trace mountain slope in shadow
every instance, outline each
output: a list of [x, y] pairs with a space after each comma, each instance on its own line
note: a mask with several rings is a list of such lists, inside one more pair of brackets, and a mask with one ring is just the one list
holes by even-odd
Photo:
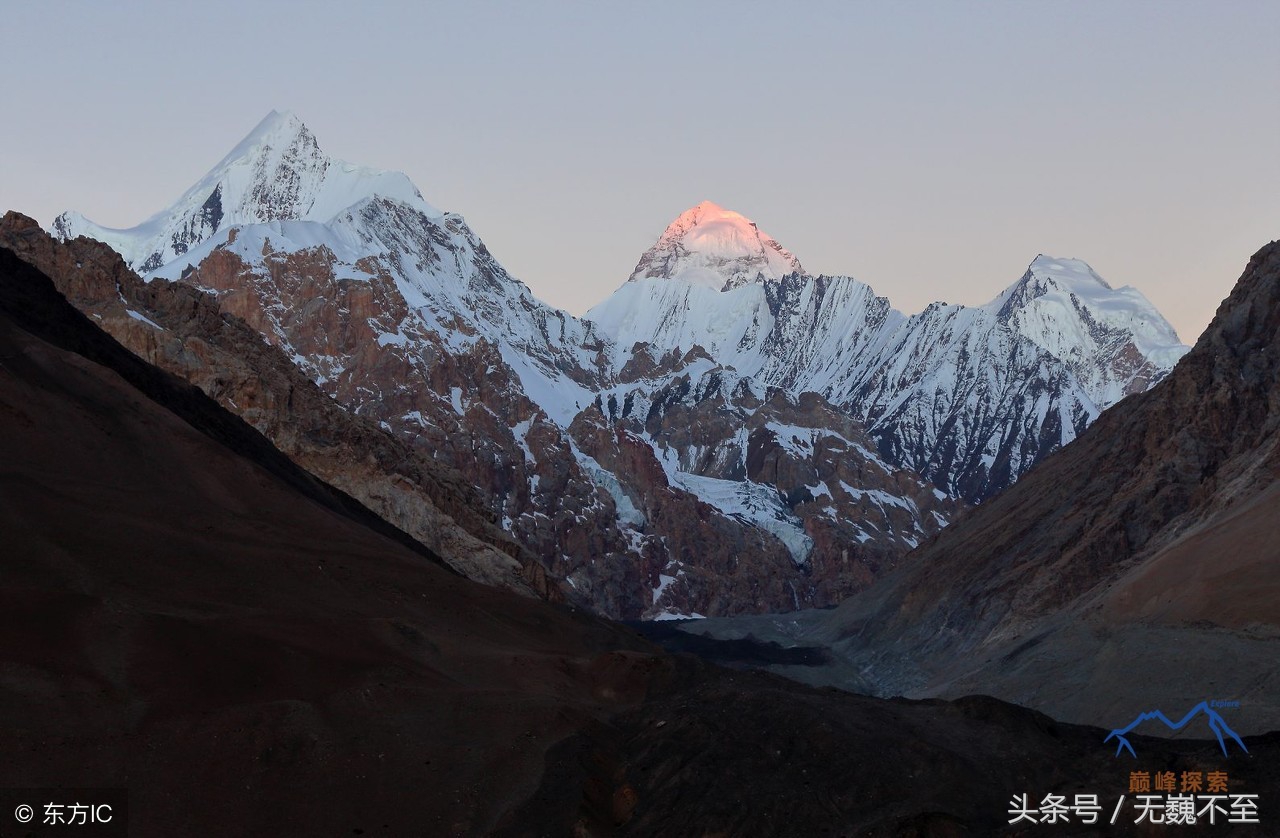
[[[444, 567], [437, 556], [293, 464], [252, 429], [189, 385], [138, 360], [71, 307], [39, 272], [0, 248], [0, 615], [0, 726], [0, 787], [128, 787], [132, 835], [582, 835], [995, 834], [1005, 828], [1010, 795], [1119, 791], [1133, 763], [1115, 759], [1101, 729], [1070, 726], [994, 700], [886, 701], [809, 688], [767, 674], [728, 671], [689, 657], [667, 656], [623, 627], [560, 606], [471, 582]], [[1275, 792], [1280, 737], [1247, 737], [1250, 759], [1231, 762], [1234, 790]], [[1133, 736], [1140, 752], [1175, 770], [1220, 765], [1215, 741], [1170, 743]]]

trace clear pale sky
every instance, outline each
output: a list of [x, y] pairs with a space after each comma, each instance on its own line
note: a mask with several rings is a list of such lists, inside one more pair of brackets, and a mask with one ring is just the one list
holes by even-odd
[[794, 252], [810, 272], [853, 274], [909, 313], [934, 300], [981, 304], [1019, 276], [1036, 253], [1083, 258], [1114, 285], [1135, 284], [1192, 343], [1257, 248], [1280, 235], [1280, 2], [749, 3], [360, 3], [3, 3], [0, 49], [7, 72], [0, 94], [0, 208], [17, 208], [46, 224], [68, 207], [110, 226], [132, 226], [177, 198], [273, 108], [293, 110], [312, 128], [324, 150], [354, 162], [405, 171], [435, 206], [461, 212], [498, 258], [543, 299], [580, 314], [619, 285], [672, 217], [705, 198], [744, 213]]

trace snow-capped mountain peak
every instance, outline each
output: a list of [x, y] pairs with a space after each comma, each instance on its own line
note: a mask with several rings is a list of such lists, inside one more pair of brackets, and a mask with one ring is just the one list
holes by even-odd
[[291, 111], [280, 111], [272, 110], [235, 146], [227, 154], [210, 172], [215, 172], [225, 168], [242, 159], [254, 156], [263, 147], [287, 147], [300, 137], [304, 137], [307, 144], [318, 152], [318, 144], [314, 136], [300, 118]]
[[1115, 289], [1082, 260], [1057, 258], [1038, 254], [1021, 278], [984, 307], [1000, 320], [1064, 363], [1074, 372], [1092, 400], [1103, 409], [1129, 394], [1144, 390], [1163, 377], [1189, 348], [1182, 344], [1172, 326], [1138, 290], [1128, 285]]
[[997, 312], [1025, 306], [1039, 297], [1054, 293], [1074, 295], [1083, 301], [1095, 300], [1102, 301], [1115, 297], [1116, 291], [1083, 260], [1071, 258], [1060, 258], [1039, 254], [1031, 262], [1021, 279], [1004, 290], [987, 308]]
[[[1161, 380], [1187, 350], [1158, 311], [1133, 287], [1113, 288], [1083, 261], [1039, 255], [1018, 280], [985, 306], [934, 304], [908, 318], [864, 284], [847, 277], [793, 275], [734, 288], [636, 276], [585, 315], [616, 341], [615, 364], [627, 364], [637, 343], [662, 353], [700, 346], [718, 362], [742, 374], [794, 392], [814, 391], [864, 423], [886, 461], [914, 468], [946, 492], [977, 502], [1004, 488], [1046, 454], [1070, 441], [1108, 406]], [[724, 212], [704, 205], [686, 212], [641, 262], [652, 275], [681, 278], [679, 271], [652, 271], [690, 263], [681, 247], [705, 216]]]
[[704, 201], [682, 213], [670, 223], [660, 238], [640, 259], [628, 281], [648, 279], [674, 279], [719, 290], [727, 290], [763, 280], [777, 280], [786, 275], [804, 272], [799, 260], [745, 216], [708, 201]]
[[217, 297], [219, 307], [255, 329], [335, 400], [457, 469], [489, 498], [487, 513], [582, 596], [612, 614], [706, 613], [825, 604], [853, 585], [865, 585], [885, 562], [947, 524], [959, 498], [981, 502], [1084, 429], [1108, 400], [1147, 387], [1173, 364], [1153, 361], [1146, 348], [1165, 346], [1161, 318], [1150, 336], [1121, 322], [1150, 305], [1130, 288], [1112, 289], [1082, 262], [1039, 257], [1015, 285], [985, 307], [935, 305], [909, 318], [852, 277], [808, 276], [795, 257], [741, 214], [706, 201], [680, 214], [641, 259], [629, 281], [581, 320], [545, 305], [504, 269], [460, 216], [431, 209], [405, 175], [356, 166], [329, 157], [296, 115], [272, 112], [169, 208], [130, 230], [108, 230], [69, 213], [54, 228], [62, 239], [82, 234], [107, 242], [149, 281], [180, 281]]
[[353, 165], [326, 155], [307, 126], [293, 113], [272, 111], [199, 181], [170, 206], [131, 229], [104, 228], [73, 212], [63, 213], [53, 223], [53, 233], [63, 240], [83, 235], [109, 243], [138, 273], [149, 274], [221, 231], [234, 226], [285, 220], [328, 222], [348, 208], [376, 196], [403, 203], [432, 218], [442, 214], [428, 204], [405, 174]]

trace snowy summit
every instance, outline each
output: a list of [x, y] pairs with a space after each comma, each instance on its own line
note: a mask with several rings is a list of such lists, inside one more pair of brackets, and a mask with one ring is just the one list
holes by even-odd
[[313, 133], [294, 113], [272, 111], [197, 183], [170, 206], [133, 228], [114, 229], [95, 224], [74, 211], [61, 214], [53, 223], [53, 233], [63, 240], [83, 235], [108, 243], [140, 274], [147, 275], [185, 255], [193, 247], [234, 226], [285, 220], [328, 222], [353, 205], [375, 195], [397, 200], [433, 218], [442, 214], [428, 204], [403, 173], [368, 168], [332, 158], [322, 152]]
[[1069, 366], [1098, 408], [1106, 408], [1130, 393], [1143, 391], [1160, 379], [1188, 350], [1175, 331], [1143, 294], [1131, 286], [1113, 288], [1083, 260], [1052, 257], [1040, 254], [1031, 262], [1024, 276], [984, 307], [1002, 322]]
[[674, 279], [719, 290], [728, 290], [765, 279], [777, 280], [786, 275], [805, 272], [798, 259], [746, 217], [709, 201], [704, 201], [682, 213], [670, 224], [655, 244], [643, 254], [629, 280], [658, 279]]

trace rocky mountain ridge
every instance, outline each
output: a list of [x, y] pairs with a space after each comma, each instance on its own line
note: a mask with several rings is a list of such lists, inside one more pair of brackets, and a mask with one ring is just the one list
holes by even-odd
[[[106, 241], [154, 286], [186, 285], [215, 299], [218, 311], [249, 324], [339, 405], [461, 476], [481, 508], [573, 599], [610, 616], [643, 617], [767, 612], [828, 605], [861, 588], [914, 546], [932, 537], [965, 507], [958, 497], [983, 499], [1068, 439], [1097, 414], [1069, 367], [984, 309], [937, 306], [910, 320], [850, 278], [807, 277], [795, 257], [742, 216], [706, 202], [677, 218], [612, 300], [583, 320], [544, 305], [502, 267], [460, 216], [430, 207], [403, 175], [366, 169], [327, 157], [310, 131], [292, 114], [272, 114], [173, 206], [132, 230], [106, 230], [68, 213], [53, 224], [60, 239], [83, 235]], [[674, 298], [697, 299], [682, 317], [655, 305], [635, 308], [668, 329], [621, 328], [601, 310], [627, 311], [630, 294], [658, 289]], [[200, 367], [198, 354], [180, 348], [171, 363], [236, 411], [245, 409]], [[1126, 355], [1122, 329], [1094, 342], [1127, 359], [1130, 381], [1147, 382], [1161, 373]], [[142, 320], [127, 315], [112, 332], [137, 351], [154, 353]], [[81, 307], [116, 305], [105, 285]], [[142, 306], [134, 312], [164, 329], [175, 328]], [[895, 367], [860, 363], [875, 356], [892, 357]], [[1076, 362], [1086, 368], [1099, 353], [1091, 349]], [[534, 578], [543, 592], [557, 584]]]
[[[1072, 440], [1108, 406], [1161, 380], [1186, 350], [1172, 328], [1135, 288], [1113, 289], [1083, 262], [1037, 256], [1022, 278], [985, 306], [933, 304], [917, 315], [905, 316], [866, 285], [849, 277], [810, 276], [800, 271], [779, 275], [757, 272], [753, 281], [716, 283], [687, 279], [678, 267], [657, 272], [652, 264], [585, 315], [615, 340], [615, 365], [626, 365], [628, 348], [638, 343], [659, 351], [684, 351], [698, 345], [719, 362], [768, 385], [818, 393], [864, 424], [885, 461], [917, 470], [945, 492], [976, 504], [1002, 491], [1046, 455]], [[655, 247], [659, 252], [680, 252], [673, 225]], [[698, 213], [688, 212], [679, 234], [696, 239]], [[732, 263], [728, 244], [717, 252], [721, 262]], [[741, 245], [744, 258], [755, 251]]]
[[[341, 405], [463, 476], [490, 517], [535, 557], [551, 578], [565, 579], [565, 595], [605, 614], [627, 617], [767, 611], [827, 604], [864, 583], [869, 573], [941, 527], [956, 508], [909, 473], [878, 467], [873, 491], [907, 486], [924, 509], [906, 516], [894, 506], [843, 496], [881, 540], [835, 544], [829, 524], [809, 520], [835, 514], [835, 503], [795, 511], [806, 502], [801, 492], [783, 502], [772, 484], [754, 485], [751, 497], [772, 498], [761, 506], [717, 503], [725, 487], [671, 473], [660, 465], [670, 456], [646, 436], [602, 431], [595, 397], [617, 382], [609, 340], [590, 324], [541, 304], [496, 261], [460, 216], [433, 210], [414, 193], [408, 201], [369, 193], [333, 213], [327, 173], [355, 168], [320, 157], [312, 135], [294, 117], [278, 114], [243, 143], [166, 214], [183, 230], [202, 229], [190, 221], [213, 193], [270, 196], [272, 190], [233, 188], [243, 172], [261, 173], [318, 190], [292, 189], [287, 199], [240, 206], [241, 223], [226, 223], [147, 275], [147, 288], [183, 285], [215, 298], [219, 312], [245, 321]], [[111, 231], [107, 242], [146, 268], [158, 221], [131, 231]], [[129, 316], [116, 336], [145, 354], [150, 336]], [[815, 469], [813, 453], [794, 447], [773, 456]], [[276, 160], [306, 163], [297, 175], [281, 175]], [[105, 286], [86, 306], [115, 304]], [[159, 316], [142, 306], [136, 313], [168, 329]], [[64, 237], [75, 231], [66, 215], [55, 226]], [[218, 394], [232, 410], [242, 409], [233, 393]], [[824, 414], [847, 426], [849, 420], [830, 409]], [[906, 518], [912, 526], [900, 534], [894, 522]], [[198, 366], [189, 373], [198, 382], [206, 378]], [[733, 453], [745, 465], [746, 449]]]

